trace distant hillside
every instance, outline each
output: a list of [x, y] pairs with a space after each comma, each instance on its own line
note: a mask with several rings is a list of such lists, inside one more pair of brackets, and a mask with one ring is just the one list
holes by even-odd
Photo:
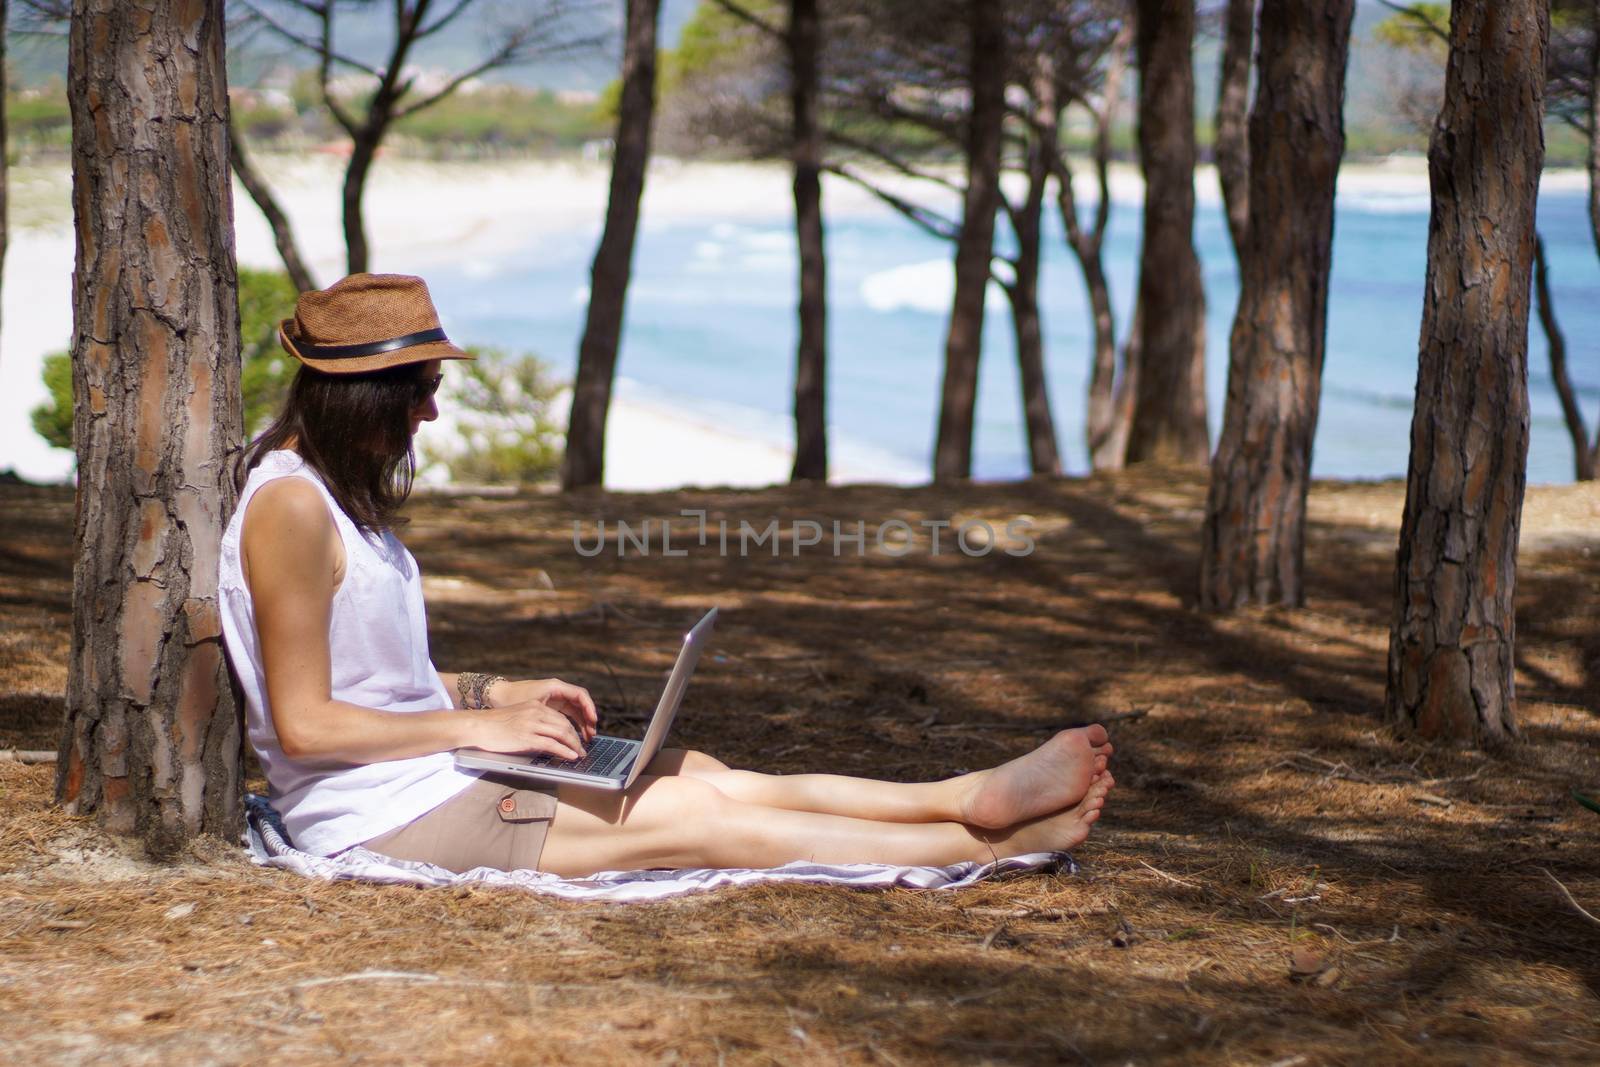
[[[581, 35], [608, 38], [609, 46], [602, 54], [533, 63], [496, 73], [489, 80], [547, 89], [600, 89], [616, 76], [623, 0], [614, 0], [584, 9], [570, 24]], [[485, 41], [494, 27], [528, 4], [507, 0], [483, 0], [437, 36], [422, 43], [414, 57], [419, 66], [461, 69], [483, 58]], [[12, 33], [8, 37], [7, 72], [11, 85], [31, 86], [66, 77], [66, 36]], [[382, 59], [391, 37], [392, 16], [387, 5], [341, 12], [337, 21], [337, 45], [361, 61]], [[236, 83], [248, 83], [264, 69], [284, 58], [297, 65], [304, 64], [303, 55], [267, 34], [260, 34], [246, 52], [230, 56], [230, 72]], [[660, 40], [663, 48], [675, 47], [681, 29], [699, 0], [663, 0]]]
[[[1425, 138], [1397, 118], [1388, 71], [1393, 65], [1392, 53], [1374, 39], [1373, 28], [1392, 13], [1377, 0], [1358, 0], [1347, 82], [1346, 121], [1349, 152], [1356, 156], [1426, 148]], [[534, 88], [599, 90], [615, 78], [623, 0], [612, 0], [584, 10], [570, 25], [576, 32], [608, 43], [584, 54], [532, 63], [493, 73], [487, 80]], [[482, 58], [485, 40], [496, 23], [526, 6], [523, 0], [480, 0], [480, 5], [419, 48], [414, 59], [420, 66], [459, 70]], [[37, 85], [65, 77], [66, 37], [12, 33], [7, 57], [11, 87]], [[359, 59], [376, 60], [384, 53], [389, 34], [387, 4], [340, 15], [339, 44]], [[279, 64], [305, 65], [304, 55], [263, 33], [230, 58], [230, 73], [235, 85], [249, 85], [268, 69]], [[1217, 84], [1219, 42], [1213, 17], [1196, 44], [1197, 109], [1203, 143], [1208, 142]], [[675, 47], [683, 27], [702, 0], [663, 0], [661, 47]], [[1547, 154], [1551, 162], [1574, 163], [1581, 157], [1575, 134], [1553, 126], [1548, 132]], [[1215, 10], [1215, 0], [1202, 5]]]

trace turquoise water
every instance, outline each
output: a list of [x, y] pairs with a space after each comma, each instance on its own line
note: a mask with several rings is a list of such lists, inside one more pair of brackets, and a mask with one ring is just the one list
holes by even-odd
[[[667, 404], [709, 411], [737, 430], [788, 443], [794, 336], [794, 246], [786, 204], [775, 204], [771, 222], [645, 224], [638, 246], [619, 372]], [[884, 450], [913, 469], [929, 470], [948, 303], [950, 246], [886, 215], [833, 220], [829, 227], [830, 423], [835, 436]], [[1426, 252], [1428, 201], [1426, 195], [1342, 195], [1337, 216], [1324, 392], [1313, 464], [1319, 478], [1402, 477], [1406, 469]], [[431, 271], [430, 284], [454, 334], [469, 342], [537, 352], [569, 376], [581, 327], [593, 235], [544, 240], [493, 265]], [[1547, 192], [1539, 207], [1572, 374], [1591, 426], [1600, 415], [1600, 267], [1591, 239], [1582, 192]], [[1050, 391], [1068, 471], [1086, 470], [1082, 424], [1089, 351], [1089, 325], [1080, 273], [1051, 217], [1042, 282]], [[979, 391], [974, 474], [991, 480], [1024, 476], [1026, 460], [1009, 312], [992, 286]], [[1233, 257], [1218, 207], [1202, 204], [1196, 227], [1208, 299], [1208, 391], [1213, 442], [1221, 417], [1230, 326], [1238, 289]], [[1571, 480], [1571, 447], [1550, 382], [1544, 340], [1535, 320], [1530, 336], [1530, 386], [1533, 416], [1528, 478], [1536, 483]], [[1139, 226], [1138, 206], [1117, 204], [1105, 254], [1121, 326], [1132, 301]]]

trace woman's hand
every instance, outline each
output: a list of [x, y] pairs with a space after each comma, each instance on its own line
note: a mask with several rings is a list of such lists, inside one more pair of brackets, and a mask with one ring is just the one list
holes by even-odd
[[579, 729], [569, 714], [538, 700], [528, 700], [496, 707], [454, 713], [469, 717], [464, 744], [497, 753], [520, 754], [540, 752], [564, 759], [580, 759], [585, 753]]
[[496, 682], [486, 694], [491, 708], [508, 707], [525, 703], [540, 703], [565, 715], [572, 723], [584, 742], [594, 738], [598, 722], [596, 707], [590, 693], [582, 687], [553, 678], [538, 680]]

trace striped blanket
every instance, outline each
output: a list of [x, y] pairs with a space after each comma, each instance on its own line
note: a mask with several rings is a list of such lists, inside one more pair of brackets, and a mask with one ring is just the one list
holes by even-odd
[[474, 884], [510, 887], [569, 900], [648, 901], [722, 887], [768, 882], [824, 883], [866, 889], [894, 887], [935, 890], [957, 889], [995, 878], [1030, 872], [1075, 874], [1076, 866], [1067, 853], [1036, 853], [988, 863], [966, 862], [944, 867], [871, 864], [832, 865], [801, 861], [770, 869], [689, 869], [604, 872], [573, 880], [531, 870], [503, 871], [484, 867], [458, 874], [430, 864], [399, 860], [356, 847], [332, 857], [319, 857], [296, 850], [289, 841], [281, 821], [263, 796], [246, 797], [246, 844], [255, 863], [317, 878], [431, 886]]

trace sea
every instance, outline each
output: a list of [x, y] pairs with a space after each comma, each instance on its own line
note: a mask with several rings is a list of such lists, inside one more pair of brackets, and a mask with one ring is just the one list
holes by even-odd
[[[637, 244], [618, 373], [634, 392], [749, 437], [790, 447], [795, 340], [796, 254], [789, 202], [775, 201], [770, 219], [644, 221]], [[952, 246], [886, 211], [830, 219], [827, 227], [829, 340], [828, 409], [832, 445], [877, 458], [875, 475], [892, 482], [927, 479], [931, 461], [953, 275]], [[1403, 478], [1407, 467], [1425, 273], [1429, 202], [1426, 192], [1361, 188], [1338, 197], [1323, 392], [1312, 470], [1321, 479]], [[536, 353], [570, 378], [583, 319], [595, 232], [551, 237], [492, 262], [431, 269], [430, 286], [453, 334], [468, 342]], [[1600, 261], [1590, 234], [1585, 192], [1569, 184], [1542, 194], [1538, 214], [1551, 266], [1554, 303], [1567, 340], [1569, 368], [1592, 432], [1600, 413]], [[1067, 472], [1088, 470], [1083, 426], [1092, 342], [1083, 279], [1053, 211], [1047, 219], [1041, 289], [1049, 390]], [[1027, 460], [1012, 327], [1004, 294], [990, 285], [978, 395], [973, 474], [984, 481], [1025, 477]], [[1223, 414], [1229, 332], [1239, 289], [1236, 266], [1219, 203], [1209, 196], [1198, 207], [1195, 235], [1204, 270], [1207, 307], [1207, 394], [1213, 443]], [[1561, 484], [1573, 480], [1572, 447], [1552, 385], [1544, 336], [1530, 312], [1529, 383], [1532, 413], [1528, 481]], [[1105, 255], [1120, 330], [1125, 331], [1134, 292], [1140, 225], [1138, 202], [1115, 203]]]

